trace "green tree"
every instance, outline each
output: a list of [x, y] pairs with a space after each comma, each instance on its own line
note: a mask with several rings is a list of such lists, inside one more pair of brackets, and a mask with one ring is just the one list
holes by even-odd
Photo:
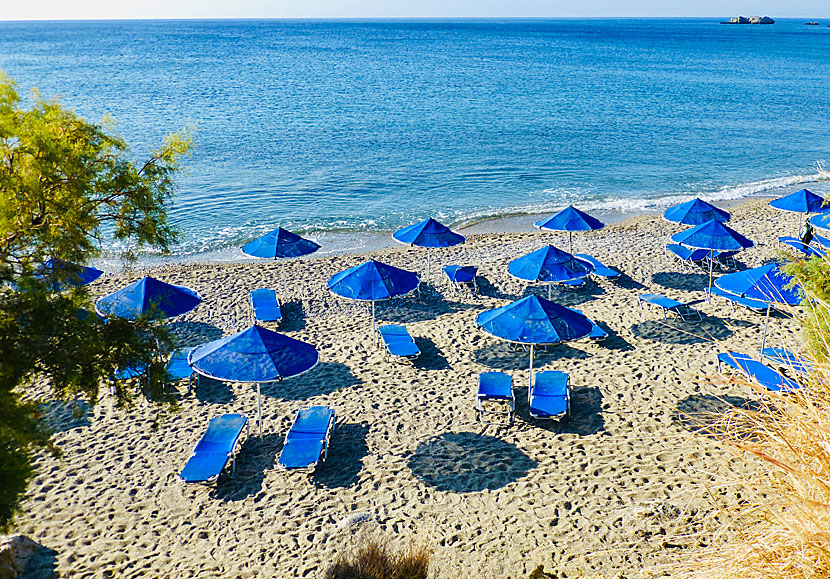
[[128, 259], [144, 246], [167, 252], [179, 233], [168, 221], [167, 209], [175, 188], [174, 178], [179, 169], [179, 159], [191, 148], [187, 133], [173, 134], [141, 164], [132, 160], [126, 141], [110, 132], [107, 125], [89, 123], [61, 105], [34, 94], [32, 108], [25, 108], [11, 80], [0, 72], [0, 482], [0, 533], [8, 528], [34, 471], [32, 458], [39, 447], [49, 447], [49, 434], [39, 419], [39, 401], [32, 386], [39, 381], [48, 386], [49, 396], [63, 400], [85, 397], [91, 405], [98, 399], [100, 385], [119, 368], [149, 363], [148, 377], [137, 384], [118, 383], [114, 392], [117, 405], [125, 409], [140, 396], [157, 404], [160, 412], [175, 406], [174, 394], [165, 383], [163, 356], [174, 346], [172, 337], [150, 314], [132, 322], [116, 318], [104, 321], [91, 312], [91, 298], [85, 287], [53, 292], [54, 284], [72, 276], [74, 271], [56, 269], [50, 279], [35, 275], [38, 266], [51, 257], [82, 264], [99, 253], [101, 243], [107, 236], [126, 243]]

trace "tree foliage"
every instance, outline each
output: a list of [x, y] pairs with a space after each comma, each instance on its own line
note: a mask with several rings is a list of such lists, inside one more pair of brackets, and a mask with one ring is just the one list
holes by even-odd
[[186, 133], [170, 135], [144, 162], [135, 163], [124, 140], [108, 131], [108, 126], [88, 122], [55, 101], [42, 99], [35, 92], [31, 108], [25, 108], [12, 80], [0, 72], [0, 482], [0, 532], [7, 529], [33, 471], [33, 453], [37, 447], [49, 446], [49, 434], [39, 419], [39, 404], [32, 386], [39, 381], [48, 384], [51, 396], [63, 400], [84, 397], [93, 405], [98, 398], [100, 386], [120, 368], [147, 366], [146, 378], [138, 383], [115, 383], [115, 402], [124, 409], [141, 396], [159, 405], [159, 409], [175, 406], [175, 398], [164, 382], [164, 356], [174, 346], [170, 333], [149, 315], [133, 321], [114, 318], [103, 320], [93, 313], [89, 292], [83, 287], [56, 292], [54, 283], [67, 282], [76, 272], [58, 267], [47, 276], [36, 275], [38, 266], [52, 257], [81, 265], [100, 252], [100, 242], [108, 237], [127, 243], [129, 258], [144, 246], [167, 252], [179, 233], [168, 221], [168, 206], [175, 188], [174, 178], [179, 169], [179, 158], [189, 150], [190, 141]]

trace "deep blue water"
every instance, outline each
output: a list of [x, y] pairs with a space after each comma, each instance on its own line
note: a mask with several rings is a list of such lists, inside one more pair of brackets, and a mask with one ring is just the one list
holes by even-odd
[[305, 231], [390, 230], [432, 215], [456, 224], [487, 215], [546, 211], [574, 202], [585, 208], [633, 208], [668, 202], [667, 198], [695, 194], [725, 199], [792, 184], [815, 173], [815, 160], [830, 158], [830, 28], [804, 26], [802, 20], [780, 20], [774, 25], [725, 26], [712, 19], [409, 21], [158, 21], [0, 23], [0, 68], [17, 80], [22, 93], [35, 86], [46, 96], [55, 96], [91, 121], [110, 114], [139, 157], [160, 142], [165, 133], [196, 123], [196, 144], [176, 197], [172, 217], [187, 233], [180, 252], [196, 252], [232, 245], [277, 225]]

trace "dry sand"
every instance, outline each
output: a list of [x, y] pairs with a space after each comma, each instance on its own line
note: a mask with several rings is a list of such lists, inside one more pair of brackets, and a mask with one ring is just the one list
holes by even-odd
[[[101, 296], [144, 274], [195, 288], [204, 298], [202, 305], [173, 324], [185, 345], [194, 345], [249, 326], [248, 289], [280, 285], [281, 271], [291, 283], [281, 331], [318, 346], [322, 364], [304, 376], [263, 387], [264, 437], [250, 436], [239, 455], [235, 479], [222, 478], [216, 488], [184, 485], [176, 478], [211, 416], [238, 411], [255, 417], [256, 389], [250, 385], [204, 381], [190, 395], [182, 384], [181, 410], [152, 431], [153, 410], [140, 403], [131, 414], [114, 409], [106, 397], [84, 417], [74, 418], [62, 404], [48, 405], [62, 459], [43, 453], [17, 528], [56, 552], [56, 569], [66, 577], [320, 577], [329, 563], [367, 533], [388, 538], [393, 545], [407, 546], [414, 540], [433, 549], [436, 577], [523, 578], [540, 563], [562, 575], [638, 576], [641, 569], [672, 559], [695, 541], [670, 538], [680, 524], [713, 508], [703, 488], [723, 454], [704, 438], [692, 438], [685, 413], [724, 406], [717, 396], [738, 404], [756, 396], [747, 385], [711, 383], [718, 351], [752, 351], [760, 342], [763, 317], [720, 301], [698, 305], [705, 316], [702, 323], [665, 322], [658, 311], [639, 309], [636, 295], [652, 290], [684, 301], [703, 298], [706, 274], [684, 272], [663, 254], [666, 237], [682, 228], [653, 217], [639, 217], [594, 233], [574, 236], [575, 250], [590, 253], [626, 274], [620, 282], [594, 281], [577, 291], [554, 289], [553, 301], [581, 309], [611, 333], [605, 343], [576, 342], [549, 348], [537, 356], [536, 368], [568, 371], [573, 389], [573, 416], [566, 426], [529, 419], [526, 405], [527, 355], [479, 331], [475, 315], [534, 291], [546, 296], [546, 288], [529, 287], [507, 276], [506, 262], [548, 242], [567, 248], [565, 234], [492, 234], [473, 236], [460, 247], [433, 252], [433, 264], [475, 264], [485, 282], [478, 297], [456, 297], [441, 286], [421, 297], [394, 300], [377, 306], [380, 321], [406, 323], [423, 353], [415, 364], [386, 361], [370, 336], [369, 309], [331, 296], [323, 285], [332, 274], [368, 258], [358, 255], [280, 263], [170, 266], [103, 278], [92, 289]], [[313, 475], [280, 472], [275, 462], [293, 414], [300, 406], [332, 405], [339, 416], [328, 459]], [[478, 373], [494, 369], [510, 372], [517, 387], [518, 417], [511, 427], [484, 426], [475, 420], [474, 399]], [[775, 255], [774, 232], [794, 223], [757, 200], [734, 208], [732, 226], [758, 243], [740, 258], [749, 267]], [[426, 255], [417, 249], [399, 248], [371, 254], [394, 266], [423, 270]], [[792, 343], [798, 324], [780, 315], [771, 320], [771, 344]]]

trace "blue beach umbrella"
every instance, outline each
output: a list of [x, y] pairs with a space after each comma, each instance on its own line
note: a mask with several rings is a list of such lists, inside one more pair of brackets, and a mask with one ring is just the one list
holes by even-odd
[[793, 282], [793, 278], [782, 271], [779, 264], [774, 263], [766, 265], [722, 276], [714, 281], [714, 285], [720, 289], [738, 296], [764, 301], [768, 305], [766, 314], [762, 342], [761, 353], [764, 349], [770, 311], [773, 304], [796, 306], [802, 301], [798, 287], [786, 287]]
[[374, 336], [375, 326], [375, 302], [408, 294], [417, 289], [420, 282], [417, 274], [391, 266], [375, 260], [371, 260], [336, 274], [329, 279], [327, 286], [334, 293], [342, 297], [358, 301], [371, 301], [372, 321], [372, 331]]
[[70, 287], [78, 287], [87, 285], [98, 279], [103, 273], [102, 271], [92, 267], [78, 265], [55, 258], [51, 258], [44, 263], [34, 272], [34, 276], [46, 280], [52, 280], [52, 286], [55, 291], [62, 291]]
[[188, 355], [187, 362], [197, 374], [218, 380], [236, 382], [251, 382], [257, 384], [258, 424], [261, 436], [261, 400], [260, 383], [278, 381], [305, 373], [317, 365], [319, 361], [319, 354], [314, 346], [268, 329], [255, 325], [235, 334], [209, 342], [192, 350]]
[[430, 248], [451, 247], [465, 242], [466, 238], [462, 235], [454, 232], [433, 218], [429, 218], [426, 220], [400, 229], [393, 233], [393, 237], [397, 242], [408, 245], [427, 248], [427, 280], [430, 280]]
[[101, 315], [112, 315], [132, 320], [143, 314], [151, 313], [160, 318], [169, 318], [181, 315], [194, 309], [201, 302], [201, 298], [197, 292], [186, 287], [170, 284], [148, 276], [140, 279], [123, 288], [101, 298], [96, 303], [96, 312]]
[[575, 231], [586, 231], [602, 229], [604, 227], [604, 223], [582, 211], [577, 209], [572, 206], [569, 206], [548, 218], [537, 222], [533, 225], [541, 230], [566, 231], [569, 233], [569, 252], [572, 253], [572, 233]]
[[550, 299], [550, 289], [552, 283], [582, 278], [590, 274], [594, 269], [593, 265], [555, 247], [548, 245], [509, 262], [508, 271], [512, 276], [525, 281], [548, 283], [548, 299]]
[[753, 242], [717, 220], [713, 219], [706, 222], [671, 236], [672, 240], [690, 247], [710, 250], [709, 261], [709, 290], [711, 290], [713, 278], [713, 251], [736, 251], [753, 246]]
[[[830, 207], [823, 207], [825, 202], [824, 198], [806, 189], [803, 189], [794, 193], [770, 201], [770, 206], [781, 211], [804, 214], [804, 218], [808, 213], [819, 213]], [[799, 224], [798, 232], [800, 232], [801, 221]]]
[[586, 336], [591, 332], [593, 325], [584, 315], [537, 296], [531, 295], [501, 307], [483, 312], [477, 316], [477, 323], [487, 333], [508, 342], [530, 345], [530, 384], [533, 384], [533, 368], [534, 346], [539, 345], [549, 345], [579, 339]]
[[[315, 242], [304, 238], [280, 227], [264, 235], [245, 244], [242, 248], [243, 253], [256, 257], [271, 259], [286, 259], [304, 256], [316, 252], [321, 246]], [[286, 286], [283, 272], [281, 270], [280, 275], [282, 283], [282, 293], [286, 294]]]
[[256, 257], [272, 259], [293, 258], [311, 254], [318, 250], [321, 246], [315, 242], [304, 238], [280, 227], [259, 238], [253, 240], [247, 243], [242, 247], [242, 251], [247, 254]]
[[809, 222], [813, 228], [822, 230], [826, 231], [830, 231], [830, 211], [813, 217], [809, 219]]
[[726, 222], [732, 217], [728, 212], [698, 198], [691, 200], [669, 208], [664, 212], [664, 218], [669, 221], [687, 225], [699, 225], [711, 220]]

